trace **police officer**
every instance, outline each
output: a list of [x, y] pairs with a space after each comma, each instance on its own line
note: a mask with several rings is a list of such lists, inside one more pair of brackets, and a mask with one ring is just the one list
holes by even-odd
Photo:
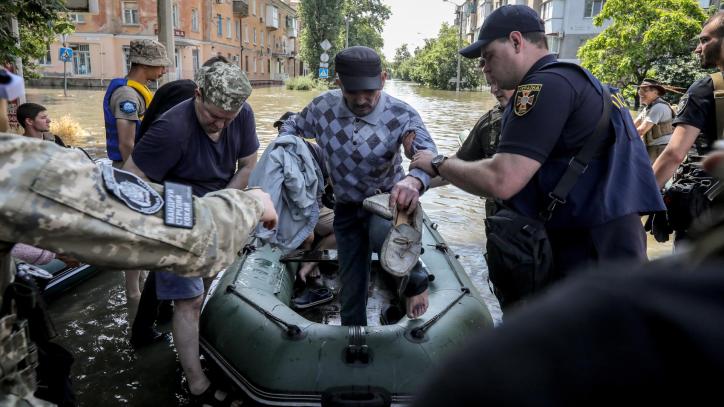
[[671, 138], [671, 134], [673, 131], [672, 121], [675, 114], [673, 108], [661, 97], [666, 93], [666, 89], [657, 80], [649, 78], [645, 78], [638, 87], [638, 93], [640, 100], [644, 107], [634, 121], [638, 133], [643, 139], [646, 145], [649, 157], [652, 164], [665, 148]]
[[[277, 217], [268, 195], [261, 191], [222, 190], [191, 201], [195, 222], [192, 229], [169, 227], [164, 224], [164, 207], [160, 193], [164, 189], [118, 172], [108, 166], [104, 172], [82, 157], [82, 152], [62, 148], [54, 144], [7, 133], [0, 133], [0, 174], [4, 175], [0, 187], [0, 303], [7, 288], [14, 281], [15, 265], [8, 253], [13, 243], [24, 242], [56, 252], [67, 253], [80, 260], [107, 269], [142, 268], [172, 271], [186, 276], [212, 276], [231, 263], [259, 221], [269, 228], [275, 227]], [[33, 348], [29, 343], [23, 323], [12, 312], [0, 318], [0, 406], [25, 400], [34, 405], [43, 405], [33, 396], [35, 359]], [[0, 98], [14, 99], [23, 93], [22, 78], [2, 72], [0, 80], [10, 83], [0, 84]], [[7, 123], [6, 110], [1, 110], [0, 123]], [[117, 185], [126, 182], [123, 189]], [[158, 208], [155, 213], [148, 208]]]
[[[512, 210], [529, 218], [545, 220], [539, 216], [552, 203], [551, 194], [567, 168], [577, 169], [573, 158], [594, 134], [605, 105], [602, 97], [603, 85], [587, 71], [576, 65], [557, 62], [554, 55], [549, 54], [542, 20], [533, 9], [522, 5], [506, 5], [495, 10], [485, 21], [481, 29], [478, 41], [460, 51], [463, 56], [470, 58], [482, 57], [481, 65], [485, 74], [503, 89], [515, 89], [515, 93], [504, 114], [501, 137], [497, 152], [491, 159], [469, 162], [454, 158], [447, 159], [421, 150], [415, 156], [410, 167], [421, 168], [431, 174], [437, 173], [455, 185], [471, 193], [502, 199]], [[577, 178], [567, 197], [560, 197], [550, 219], [544, 223], [552, 251], [555, 278], [563, 277], [582, 265], [613, 259], [646, 259], [646, 241], [639, 214], [663, 209], [663, 204], [655, 183], [648, 158], [628, 112], [615, 93], [611, 98], [610, 116], [604, 142], [597, 145], [596, 154], [585, 169]]]

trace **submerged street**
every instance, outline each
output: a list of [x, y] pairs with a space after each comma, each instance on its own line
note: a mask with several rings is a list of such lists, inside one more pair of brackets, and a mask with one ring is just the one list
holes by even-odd
[[[163, 344], [150, 346], [135, 353], [128, 342], [130, 327], [122, 273], [101, 273], [51, 304], [50, 308], [60, 342], [74, 354], [73, 379], [80, 405], [177, 405], [185, 401], [181, 369], [172, 346]], [[487, 285], [487, 271], [482, 253], [485, 242], [483, 226], [484, 214], [483, 200], [450, 186], [430, 190], [421, 199], [429, 218], [439, 225], [439, 230], [456, 254], [485, 300], [496, 323], [501, 321], [499, 305]], [[459, 146], [459, 133], [471, 128], [480, 115], [492, 107], [495, 101], [488, 92], [460, 92], [431, 90], [408, 82], [388, 81], [384, 89], [390, 94], [409, 103], [418, 111], [442, 154], [453, 155]], [[84, 130], [72, 139], [65, 139], [66, 143], [84, 148], [95, 158], [105, 157], [105, 141], [102, 111], [103, 90], [71, 89], [69, 98], [64, 98], [62, 89], [27, 89], [27, 100], [47, 106], [50, 119], [57, 121], [67, 114]], [[271, 124], [286, 111], [298, 111], [317, 95], [317, 91], [291, 91], [280, 87], [254, 88], [249, 102], [255, 113], [257, 131], [261, 144], [259, 155], [276, 133]], [[649, 239], [649, 257], [656, 257], [671, 251], [670, 244], [659, 244]], [[159, 327], [165, 331], [171, 330], [169, 324]]]

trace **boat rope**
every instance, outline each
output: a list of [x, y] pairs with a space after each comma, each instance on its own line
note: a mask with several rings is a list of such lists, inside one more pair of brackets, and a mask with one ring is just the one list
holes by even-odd
[[273, 321], [282, 326], [286, 330], [286, 334], [288, 338], [297, 338], [302, 332], [300, 327], [296, 325], [288, 323], [277, 317], [256, 304], [241, 293], [237, 290], [235, 285], [232, 284], [227, 287], [226, 292], [234, 294], [263, 315], [268, 319]]
[[453, 300], [449, 305], [436, 315], [430, 319], [422, 325], [413, 329], [410, 334], [413, 338], [418, 339], [423, 339], [426, 331], [434, 324], [438, 321], [460, 300], [465, 296], [470, 294], [470, 289], [466, 287], [462, 287], [460, 295]]

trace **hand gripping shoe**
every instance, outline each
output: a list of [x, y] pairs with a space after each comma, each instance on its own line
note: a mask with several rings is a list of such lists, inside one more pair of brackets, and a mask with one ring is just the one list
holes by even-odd
[[409, 216], [404, 212], [398, 212], [393, 207], [394, 224], [384, 242], [381, 249], [380, 258], [380, 263], [383, 269], [394, 276], [399, 277], [405, 276], [410, 272], [417, 262], [421, 253], [421, 244], [423, 215], [421, 207], [419, 203], [413, 214]]
[[380, 194], [374, 195], [367, 198], [363, 201], [363, 208], [368, 211], [372, 213], [380, 216], [385, 219], [389, 220], [393, 220], [393, 215], [392, 210], [389, 206], [390, 193], [382, 193]]

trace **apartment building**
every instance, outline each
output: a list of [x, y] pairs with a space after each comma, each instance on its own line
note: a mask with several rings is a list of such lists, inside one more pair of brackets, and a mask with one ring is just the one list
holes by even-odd
[[[298, 21], [296, 11], [285, 0], [173, 0], [172, 5], [172, 19], [174, 34], [174, 65], [171, 72], [172, 79], [191, 79], [204, 61], [213, 56], [222, 55], [245, 70], [254, 84], [277, 83], [288, 77], [297, 76], [303, 69], [298, 54]], [[128, 56], [130, 40], [148, 38], [156, 39], [158, 34], [157, 2], [153, 0], [90, 0], [89, 13], [70, 13], [77, 30], [66, 38], [66, 46], [73, 49], [73, 59], [65, 65], [72, 84], [78, 86], [103, 86], [108, 79], [125, 76], [130, 68]], [[56, 84], [63, 75], [63, 62], [59, 60], [59, 51], [63, 40], [59, 38], [49, 46], [46, 56], [39, 61], [44, 78], [39, 83]]]

